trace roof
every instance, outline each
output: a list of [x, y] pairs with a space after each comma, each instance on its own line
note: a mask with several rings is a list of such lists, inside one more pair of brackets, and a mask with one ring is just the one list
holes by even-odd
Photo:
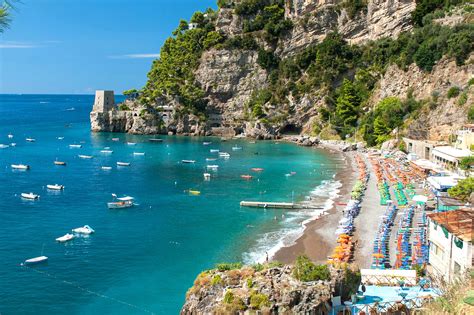
[[460, 209], [458, 210], [448, 211], [429, 214], [427, 215], [430, 219], [446, 228], [450, 233], [465, 241], [472, 242], [473, 238], [474, 224], [474, 209]]
[[427, 180], [430, 185], [436, 189], [439, 190], [450, 188], [456, 186], [458, 182], [461, 179], [457, 176], [429, 176]]
[[439, 146], [434, 148], [432, 152], [433, 154], [437, 153], [441, 153], [442, 155], [446, 155], [450, 157], [454, 157], [454, 158], [458, 159], [470, 156], [471, 152], [468, 150], [464, 150], [455, 148], [451, 146]]

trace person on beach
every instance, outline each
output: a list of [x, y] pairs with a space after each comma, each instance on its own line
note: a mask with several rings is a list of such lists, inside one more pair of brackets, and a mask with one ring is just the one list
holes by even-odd
[[266, 263], [268, 263], [269, 259], [268, 252], [266, 252]]

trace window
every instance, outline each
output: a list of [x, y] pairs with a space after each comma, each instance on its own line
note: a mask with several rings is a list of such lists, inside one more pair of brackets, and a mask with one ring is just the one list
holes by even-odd
[[461, 268], [460, 264], [459, 264], [456, 262], [454, 262], [454, 266], [453, 270], [455, 275], [460, 275], [461, 273]]
[[440, 247], [432, 242], [430, 242], [430, 249], [432, 253], [442, 259], [444, 258], [444, 250]]

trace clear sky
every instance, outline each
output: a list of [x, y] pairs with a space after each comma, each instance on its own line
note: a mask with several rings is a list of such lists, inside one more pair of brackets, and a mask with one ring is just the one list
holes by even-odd
[[203, 11], [208, 7], [216, 8], [216, 0], [22, 0], [13, 16], [12, 26], [0, 36], [0, 93], [79, 94], [91, 94], [98, 89], [112, 89], [119, 93], [130, 88], [140, 88], [145, 84], [147, 74], [164, 41], [177, 26], [181, 18], [189, 20], [193, 12], [198, 10]]

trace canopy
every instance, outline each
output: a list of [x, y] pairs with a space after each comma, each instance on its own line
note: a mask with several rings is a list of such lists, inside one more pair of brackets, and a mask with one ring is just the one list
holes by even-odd
[[428, 197], [421, 195], [415, 195], [412, 199], [413, 201], [426, 203], [428, 199]]
[[123, 201], [130, 201], [134, 200], [134, 198], [129, 196], [124, 196], [126, 197], [117, 198], [118, 200]]

